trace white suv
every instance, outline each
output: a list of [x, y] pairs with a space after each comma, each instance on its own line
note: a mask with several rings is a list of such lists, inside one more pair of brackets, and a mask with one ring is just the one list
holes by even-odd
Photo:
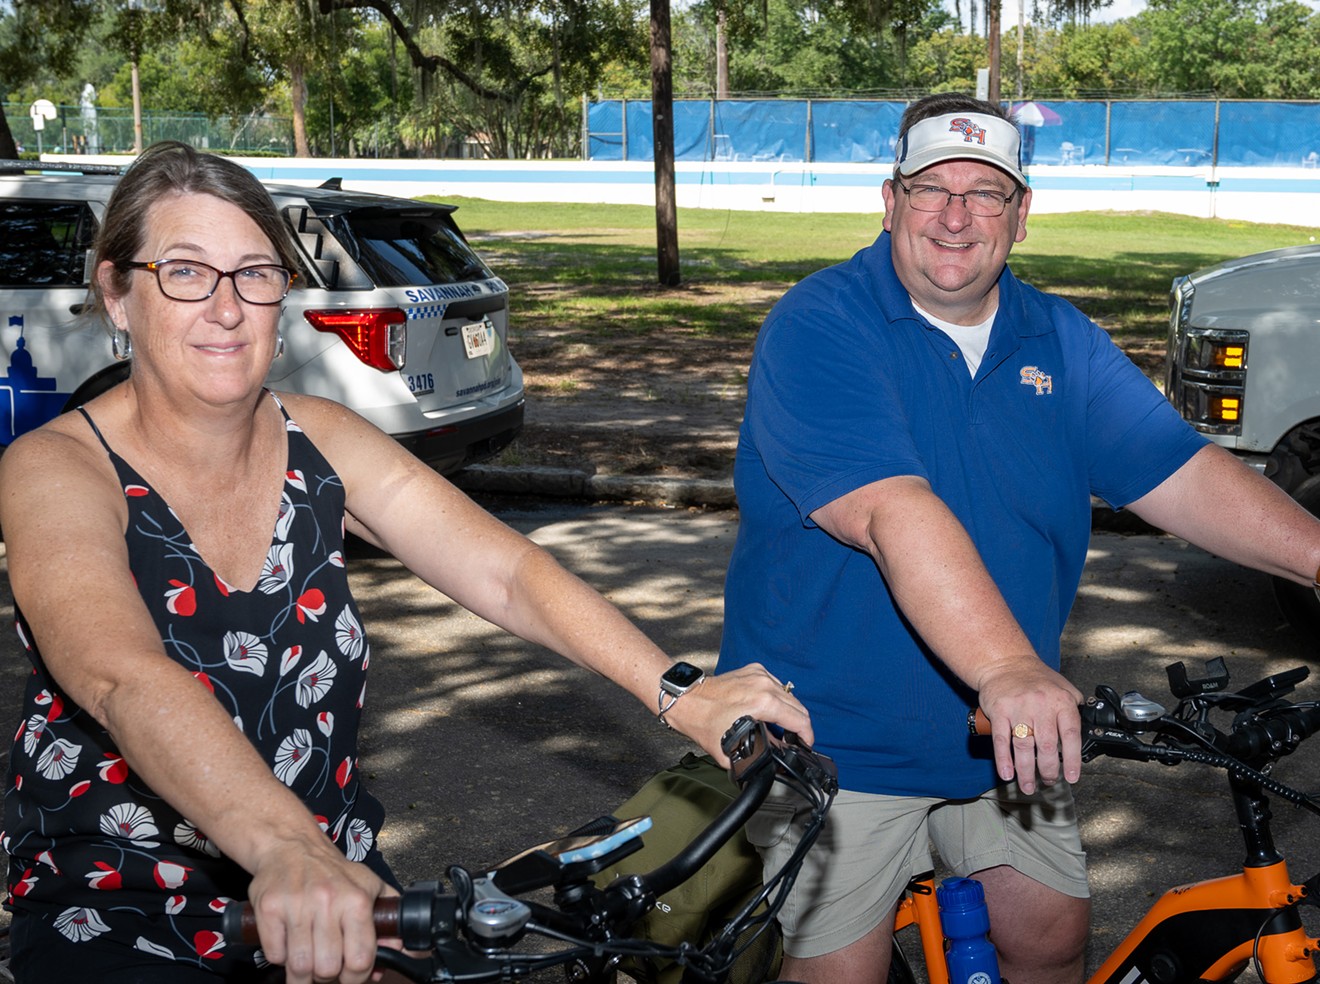
[[[316, 188], [267, 184], [297, 243], [302, 267], [281, 319], [286, 354], [274, 363], [268, 382], [273, 388], [330, 397], [363, 415], [440, 471], [449, 472], [499, 453], [521, 430], [524, 408], [523, 373], [507, 348], [508, 289], [469, 246], [453, 219], [451, 206], [344, 191], [334, 179]], [[128, 366], [113, 359], [107, 331], [76, 320], [86, 302], [91, 245], [118, 168], [0, 160], [0, 360], [0, 446], [127, 378]]]

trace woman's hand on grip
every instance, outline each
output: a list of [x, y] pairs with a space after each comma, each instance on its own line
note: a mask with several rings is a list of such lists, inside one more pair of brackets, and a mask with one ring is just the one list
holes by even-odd
[[248, 893], [256, 916], [263, 952], [270, 962], [284, 966], [289, 984], [336, 981], [346, 984], [361, 984], [371, 978], [378, 943], [372, 919], [372, 905], [378, 896], [396, 893], [366, 866], [348, 861], [327, 838], [323, 844], [292, 843], [270, 853], [257, 866]]
[[701, 685], [683, 695], [665, 715], [671, 725], [697, 743], [721, 765], [728, 766], [728, 760], [720, 746], [722, 736], [738, 718], [747, 715], [798, 734], [804, 743], [811, 744], [814, 739], [809, 713], [795, 695], [791, 686], [773, 676], [760, 664], [754, 663], [723, 674], [707, 676]]

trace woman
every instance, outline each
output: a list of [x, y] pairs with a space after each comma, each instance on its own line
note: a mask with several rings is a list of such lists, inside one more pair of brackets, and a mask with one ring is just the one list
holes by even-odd
[[[368, 910], [395, 882], [374, 846], [384, 811], [358, 784], [356, 736], [369, 653], [348, 587], [341, 544], [345, 530], [389, 551], [423, 579], [481, 616], [613, 679], [655, 712], [659, 680], [671, 662], [617, 611], [540, 549], [485, 513], [385, 435], [336, 403], [263, 389], [270, 362], [280, 354], [279, 311], [296, 263], [288, 235], [260, 182], [235, 164], [174, 142], [153, 146], [126, 172], [109, 203], [96, 250], [94, 300], [134, 363], [129, 381], [14, 443], [0, 462], [0, 512], [22, 639], [34, 664], [6, 796], [5, 845], [10, 854], [13, 966], [19, 980], [193, 981], [257, 979], [256, 963], [283, 965], [289, 982], [368, 979], [376, 943]], [[749, 713], [811, 736], [806, 711], [775, 679], [757, 667], [716, 678], [666, 703], [665, 721], [719, 756], [718, 737], [739, 714]], [[249, 897], [258, 913], [262, 953], [226, 948], [214, 935], [216, 911], [231, 897]]]

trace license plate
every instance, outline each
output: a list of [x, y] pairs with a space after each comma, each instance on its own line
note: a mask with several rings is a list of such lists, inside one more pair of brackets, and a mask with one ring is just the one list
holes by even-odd
[[474, 323], [462, 325], [462, 335], [467, 358], [471, 359], [491, 354], [493, 350], [493, 327], [489, 321]]

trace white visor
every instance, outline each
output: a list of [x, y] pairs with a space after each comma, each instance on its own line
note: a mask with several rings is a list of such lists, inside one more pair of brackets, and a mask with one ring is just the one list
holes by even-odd
[[976, 113], [954, 113], [924, 119], [911, 126], [898, 143], [895, 163], [897, 174], [908, 177], [938, 163], [949, 160], [968, 159], [983, 161], [1007, 173], [1020, 185], [1027, 185], [1020, 163], [1020, 134], [1015, 126], [999, 117]]

